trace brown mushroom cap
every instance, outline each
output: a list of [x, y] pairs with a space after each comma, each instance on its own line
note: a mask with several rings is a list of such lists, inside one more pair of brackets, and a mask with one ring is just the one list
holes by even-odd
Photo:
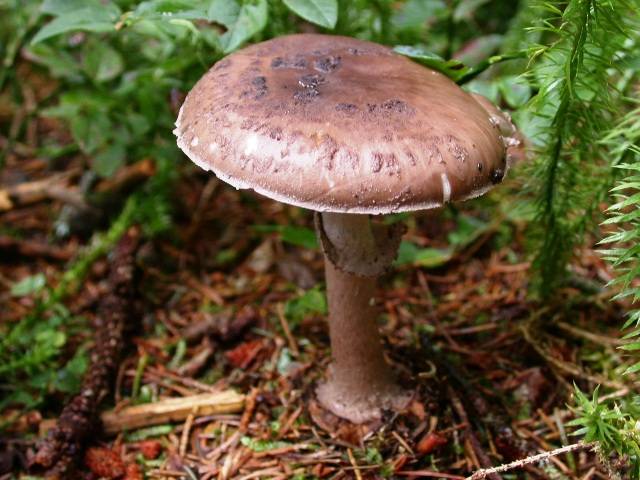
[[312, 34], [301, 34], [282, 37], [247, 47], [218, 62], [192, 89], [181, 108], [175, 130], [180, 148], [196, 163], [237, 188], [249, 188], [279, 201], [319, 211], [376, 214], [434, 208], [450, 201], [461, 200], [481, 195], [502, 179], [506, 169], [505, 149], [500, 132], [485, 108], [444, 75], [416, 64], [386, 47], [352, 38]]

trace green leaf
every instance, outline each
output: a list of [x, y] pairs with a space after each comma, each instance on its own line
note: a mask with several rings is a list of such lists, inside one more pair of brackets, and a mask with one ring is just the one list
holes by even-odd
[[526, 104], [531, 97], [532, 92], [529, 83], [521, 77], [517, 76], [507, 76], [501, 78], [499, 84], [498, 83], [500, 92], [509, 106], [513, 108], [518, 108]]
[[46, 284], [46, 278], [43, 273], [39, 273], [34, 275], [25, 277], [21, 280], [13, 285], [10, 292], [12, 296], [20, 297], [29, 295], [38, 292], [42, 290]]
[[58, 48], [54, 48], [46, 43], [41, 43], [39, 44], [26, 46], [25, 50], [28, 56], [29, 60], [43, 66], [48, 69], [50, 74], [54, 77], [67, 79], [76, 82], [80, 82], [83, 78], [80, 66], [77, 60], [68, 52]]
[[230, 30], [239, 17], [241, 7], [237, 0], [212, 0], [208, 13], [208, 17], [209, 21], [221, 24]]
[[45, 0], [40, 7], [41, 13], [57, 16], [78, 10], [83, 8], [92, 7], [100, 7], [101, 5], [100, 0]]
[[95, 81], [100, 83], [112, 80], [120, 75], [124, 68], [124, 61], [120, 53], [106, 43], [102, 42], [92, 42], [85, 53], [84, 60], [84, 69], [89, 76]]
[[57, 375], [54, 381], [54, 387], [59, 391], [66, 393], [76, 393], [80, 388], [83, 375], [88, 365], [88, 357], [85, 350], [79, 349], [71, 360], [61, 369], [57, 373]]
[[336, 24], [338, 16], [338, 7], [337, 0], [283, 0], [284, 4], [292, 11], [304, 19], [325, 28], [333, 29]]
[[268, 7], [267, 0], [254, 0], [244, 4], [239, 9], [237, 17], [227, 25], [228, 31], [223, 35], [222, 40], [224, 47], [224, 53], [229, 53], [235, 50], [245, 42], [259, 32], [264, 29], [267, 23], [268, 15]]
[[169, 424], [163, 424], [165, 425], [160, 425], [138, 429], [128, 434], [125, 434], [126, 441], [131, 442], [135, 442], [143, 440], [150, 438], [155, 437], [166, 435], [173, 431], [173, 426]]
[[408, 57], [427, 67], [431, 68], [444, 74], [456, 82], [466, 74], [472, 69], [456, 59], [446, 60], [440, 56], [421, 47], [405, 46], [397, 46], [394, 50], [399, 53]]
[[116, 143], [109, 146], [95, 155], [92, 161], [92, 168], [94, 172], [103, 177], [109, 177], [115, 173], [125, 162], [126, 158], [126, 150], [124, 145], [120, 143]]
[[513, 52], [489, 57], [483, 60], [477, 65], [473, 67], [468, 66], [456, 59], [446, 60], [438, 55], [419, 46], [411, 46], [401, 45], [394, 48], [396, 52], [406, 56], [423, 65], [442, 73], [458, 84], [463, 84], [473, 79], [492, 65], [502, 62], [518, 58], [522, 58], [526, 56], [526, 51], [521, 51]]
[[460, 0], [457, 4], [453, 13], [453, 17], [454, 21], [459, 22], [466, 20], [470, 20], [474, 15], [477, 9], [486, 4], [490, 0]]
[[133, 17], [148, 19], [160, 19], [168, 21], [177, 20], [203, 20], [208, 19], [207, 10], [202, 1], [184, 0], [151, 0], [140, 3], [133, 13]]
[[69, 32], [77, 31], [98, 32], [112, 32], [121, 12], [115, 4], [110, 3], [106, 5], [92, 6], [70, 11], [57, 17], [40, 29], [33, 38], [31, 42], [33, 44], [40, 42], [54, 36]]
[[310, 249], [315, 249], [318, 247], [317, 238], [315, 232], [309, 228], [294, 226], [272, 225], [257, 225], [252, 228], [260, 233], [279, 233], [282, 241], [298, 246]]
[[286, 447], [292, 444], [282, 441], [274, 441], [255, 439], [251, 438], [247, 436], [242, 436], [241, 441], [242, 445], [246, 446], [246, 447], [255, 452], [262, 452]]
[[427, 28], [429, 22], [442, 17], [447, 14], [447, 7], [444, 0], [409, 0], [402, 3], [395, 12], [392, 18], [392, 23], [395, 28], [400, 31], [405, 30], [421, 30]]
[[326, 297], [324, 292], [318, 287], [314, 287], [295, 299], [290, 300], [285, 304], [284, 313], [286, 318], [295, 324], [297, 324], [307, 316], [311, 314], [318, 314], [325, 315], [328, 310]]
[[472, 216], [466, 215], [460, 215], [456, 217], [457, 224], [456, 229], [452, 231], [448, 234], [448, 239], [449, 243], [458, 249], [465, 247], [471, 243], [488, 230], [489, 226], [488, 224]]
[[625, 370], [624, 375], [629, 375], [634, 374], [640, 372], [640, 363], [636, 363], [638, 364], [633, 365]]
[[402, 241], [400, 245], [397, 258], [395, 264], [399, 266], [404, 265], [410, 265], [421, 266], [429, 268], [437, 267], [446, 264], [452, 258], [453, 252], [447, 249], [421, 248], [410, 242]]
[[75, 140], [83, 152], [88, 154], [92, 154], [106, 142], [111, 131], [111, 122], [106, 114], [102, 112], [81, 112], [81, 115], [70, 118], [70, 123], [71, 131]]

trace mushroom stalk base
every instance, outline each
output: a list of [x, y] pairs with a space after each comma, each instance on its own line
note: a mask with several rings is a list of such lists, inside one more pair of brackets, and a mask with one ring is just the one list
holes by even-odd
[[[411, 397], [398, 386], [388, 364], [384, 359], [381, 341], [376, 320], [376, 311], [373, 305], [376, 282], [375, 278], [358, 276], [338, 269], [325, 255], [325, 265], [332, 358], [326, 382], [320, 385], [317, 390], [318, 399], [323, 406], [335, 414], [357, 424], [381, 418], [383, 410], [397, 410], [405, 407]], [[345, 236], [352, 241], [357, 239], [369, 248], [373, 239], [368, 217], [363, 215], [333, 214], [323, 214], [325, 232], [336, 248], [341, 242], [334, 227], [340, 226], [339, 236]]]

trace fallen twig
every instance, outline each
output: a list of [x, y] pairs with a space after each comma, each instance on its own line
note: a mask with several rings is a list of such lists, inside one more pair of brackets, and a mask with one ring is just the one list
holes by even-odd
[[63, 410], [55, 427], [51, 429], [35, 455], [30, 460], [30, 467], [43, 470], [48, 478], [71, 478], [74, 465], [87, 440], [96, 427], [97, 409], [109, 390], [111, 377], [116, 371], [123, 343], [123, 329], [132, 312], [134, 265], [134, 255], [138, 245], [139, 233], [137, 228], [131, 228], [118, 243], [111, 265], [109, 279], [110, 289], [108, 294], [101, 300], [95, 320], [95, 345], [91, 354], [89, 367], [84, 377], [80, 391]]
[[596, 442], [588, 443], [579, 442], [579, 443], [569, 445], [547, 452], [529, 457], [506, 464], [496, 467], [488, 468], [476, 471], [473, 475], [469, 476], [464, 480], [482, 480], [493, 474], [502, 473], [534, 463], [547, 460], [555, 456], [580, 450], [587, 449], [591, 449], [596, 446]]
[[0, 254], [8, 256], [37, 257], [42, 257], [62, 261], [68, 261], [73, 255], [73, 251], [69, 248], [64, 248], [42, 242], [31, 240], [14, 238], [6, 235], [0, 235]]
[[122, 431], [170, 422], [184, 421], [196, 409], [199, 416], [232, 413], [242, 411], [246, 397], [232, 390], [227, 390], [216, 393], [209, 393], [184, 397], [171, 398], [152, 403], [139, 405], [125, 408], [118, 411], [111, 411], [105, 412], [101, 415], [104, 431], [111, 434]]

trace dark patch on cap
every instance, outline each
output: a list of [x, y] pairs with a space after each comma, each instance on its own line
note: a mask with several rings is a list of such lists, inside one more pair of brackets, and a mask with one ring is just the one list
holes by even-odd
[[446, 164], [441, 152], [437, 145], [439, 139], [438, 139], [427, 145], [427, 152], [431, 161], [435, 160], [441, 164]]
[[256, 76], [250, 80], [250, 87], [248, 90], [244, 90], [241, 94], [240, 98], [252, 97], [255, 101], [262, 98], [268, 93], [267, 81], [265, 76]]
[[294, 98], [297, 102], [304, 103], [308, 103], [321, 94], [318, 88], [321, 84], [325, 83], [325, 77], [318, 74], [307, 74], [299, 77], [298, 83], [304, 90], [299, 90], [294, 93]]
[[370, 103], [367, 104], [368, 112], [372, 114], [379, 114], [383, 115], [396, 114], [404, 114], [413, 115], [415, 112], [415, 110], [403, 101], [398, 99], [390, 99], [380, 104]]
[[305, 88], [317, 88], [321, 84], [325, 83], [325, 78], [323, 75], [315, 74], [307, 74], [300, 77], [298, 81], [299, 85]]
[[283, 138], [283, 131], [281, 127], [275, 127], [270, 130], [269, 135], [270, 138], [277, 141], [281, 141]]
[[299, 56], [294, 57], [276, 57], [272, 59], [271, 64], [271, 68], [276, 69], [303, 69], [307, 67], [307, 61], [303, 58]]
[[374, 152], [373, 155], [373, 173], [377, 173], [381, 171], [384, 163], [384, 160], [382, 154], [378, 152]]
[[343, 164], [348, 166], [355, 170], [359, 164], [359, 157], [358, 153], [351, 149], [347, 148], [342, 150]]
[[328, 170], [332, 170], [334, 166], [334, 161], [335, 157], [339, 150], [337, 142], [332, 137], [328, 135], [324, 135], [320, 145], [319, 158], [323, 163], [324, 167]]
[[496, 184], [501, 182], [504, 176], [504, 170], [499, 168], [495, 168], [491, 173], [491, 177], [490, 177], [492, 184]]
[[417, 160], [416, 156], [411, 150], [407, 149], [405, 151], [406, 156], [408, 157], [410, 162], [412, 166], [416, 166], [417, 164]]
[[455, 159], [463, 163], [465, 162], [469, 155], [467, 150], [460, 142], [457, 137], [448, 134], [445, 138], [448, 144], [448, 148], [449, 152], [453, 155]]
[[380, 107], [383, 111], [396, 113], [403, 114], [414, 113], [414, 110], [407, 104], [403, 101], [398, 99], [392, 99], [381, 103]]
[[389, 153], [373, 152], [373, 172], [378, 173], [384, 168], [388, 171], [389, 175], [399, 175], [399, 166], [398, 161], [394, 153]]
[[314, 61], [314, 68], [319, 71], [326, 73], [330, 73], [336, 70], [340, 67], [341, 63], [341, 56], [327, 56], [327, 57]]
[[342, 112], [350, 114], [353, 114], [358, 111], [358, 107], [354, 104], [348, 103], [339, 103], [335, 106], [336, 111]]

